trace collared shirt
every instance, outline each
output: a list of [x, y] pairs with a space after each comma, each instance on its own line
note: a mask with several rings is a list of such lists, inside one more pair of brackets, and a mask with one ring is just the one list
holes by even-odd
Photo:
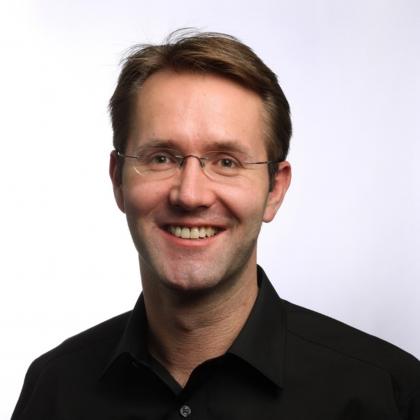
[[231, 347], [223, 356], [205, 362], [193, 371], [185, 387], [181, 387], [161, 365], [149, 355], [146, 344], [147, 326], [143, 297], [139, 298], [134, 310], [105, 322], [70, 339], [33, 362], [28, 371], [12, 420], [135, 420], [169, 419], [266, 420], [282, 419], [299, 420], [420, 420], [420, 364], [417, 359], [392, 345], [327, 317], [280, 299], [262, 270], [258, 268], [259, 293], [248, 320]]

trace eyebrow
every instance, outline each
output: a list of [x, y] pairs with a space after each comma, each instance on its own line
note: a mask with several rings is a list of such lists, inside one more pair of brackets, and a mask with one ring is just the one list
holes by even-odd
[[[202, 144], [204, 151], [227, 151], [240, 153], [244, 155], [249, 156], [248, 151], [243, 147], [237, 141], [233, 139], [227, 140], [218, 140], [214, 141], [204, 142]], [[152, 138], [142, 145], [137, 148], [137, 150], [144, 148], [166, 148], [170, 149], [179, 150], [180, 148], [178, 143], [171, 139], [164, 139]]]
[[150, 148], [160, 148], [177, 149], [176, 145], [174, 141], [169, 139], [161, 139], [153, 138], [149, 140], [148, 140], [143, 144], [137, 146], [137, 149]]

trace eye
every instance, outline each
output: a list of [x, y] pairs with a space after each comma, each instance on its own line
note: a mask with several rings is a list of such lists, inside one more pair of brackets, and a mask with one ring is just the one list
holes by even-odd
[[152, 151], [147, 151], [139, 156], [140, 160], [149, 165], [162, 165], [175, 163], [176, 159], [174, 153], [168, 150], [150, 150]]
[[225, 169], [238, 169], [242, 167], [241, 159], [237, 157], [230, 153], [229, 154], [225, 153], [216, 153], [213, 158], [214, 163], [220, 168]]
[[229, 169], [230, 168], [236, 168], [237, 166], [237, 164], [235, 160], [231, 158], [225, 157], [220, 159], [219, 158], [218, 164], [223, 168]]
[[149, 171], [164, 171], [176, 167], [177, 161], [175, 155], [171, 151], [165, 150], [146, 150], [141, 153], [137, 157], [138, 165], [141, 167], [140, 170]]
[[213, 152], [209, 158], [211, 165], [210, 170], [220, 175], [227, 176], [233, 176], [239, 174], [243, 166], [240, 159], [231, 153], [221, 152]]
[[166, 153], [157, 153], [150, 157], [150, 162], [153, 164], [166, 164], [172, 162], [173, 160], [170, 155], [169, 155]]

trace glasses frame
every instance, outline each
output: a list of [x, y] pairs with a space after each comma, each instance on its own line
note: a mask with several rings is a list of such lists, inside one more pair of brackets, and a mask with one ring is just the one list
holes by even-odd
[[[205, 163], [208, 158], [206, 157], [201, 157], [191, 154], [183, 156], [174, 154], [173, 156], [177, 161], [178, 165], [174, 172], [165, 176], [158, 177], [163, 180], [164, 179], [168, 179], [176, 175], [183, 166], [185, 159], [189, 157], [193, 157], [197, 159], [200, 163], [200, 167], [205, 175], [205, 176], [218, 182], [223, 182], [222, 178], [227, 180], [231, 176], [223, 176], [219, 179], [214, 179], [212, 174], [207, 172], [205, 168]], [[241, 161], [237, 159], [243, 169], [251, 169], [244, 165], [267, 165], [270, 181], [270, 191], [273, 184], [273, 176], [275, 175], [276, 171], [274, 164], [279, 164], [285, 162], [285, 159], [272, 160], [251, 162], [247, 161]], [[117, 158], [122, 159], [128, 158], [137, 160], [139, 156], [126, 154], [119, 151], [116, 148], [114, 151], [116, 154]], [[146, 176], [148, 172], [142, 172], [135, 168], [135, 172], [141, 177]], [[222, 154], [225, 151], [221, 151]], [[120, 166], [120, 171], [122, 168]]]
[[[193, 154], [186, 155], [172, 155], [177, 161], [179, 168], [182, 168], [186, 158], [193, 157], [197, 159], [200, 163], [200, 167], [203, 168], [205, 167], [205, 163], [208, 158], [204, 156], [205, 157], [201, 157]], [[276, 160], [258, 161], [257, 162], [241, 161], [237, 159], [241, 165], [258, 165], [265, 164], [269, 165], [285, 161], [281, 159]], [[126, 159], [124, 158], [138, 159], [139, 156], [126, 154], [119, 151], [115, 150], [116, 153], [119, 158]]]

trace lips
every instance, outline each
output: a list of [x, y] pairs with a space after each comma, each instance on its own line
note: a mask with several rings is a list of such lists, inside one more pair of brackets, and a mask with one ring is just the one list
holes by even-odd
[[220, 230], [220, 229], [214, 227], [208, 226], [196, 226], [192, 227], [182, 226], [177, 226], [171, 225], [167, 227], [167, 231], [173, 235], [179, 238], [186, 239], [191, 239], [196, 240], [208, 238], [215, 236]]

